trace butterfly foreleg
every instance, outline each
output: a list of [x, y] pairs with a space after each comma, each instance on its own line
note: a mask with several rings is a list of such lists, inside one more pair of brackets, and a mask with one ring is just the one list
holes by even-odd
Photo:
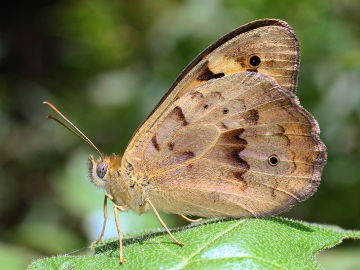
[[201, 222], [203, 219], [202, 218], [194, 219], [189, 218], [183, 215], [178, 215], [187, 221], [193, 223]]
[[110, 194], [106, 193], [105, 194], [104, 199], [104, 203], [103, 210], [104, 218], [102, 230], [100, 236], [99, 235], [98, 239], [91, 243], [91, 246], [93, 246], [100, 242], [104, 234], [105, 229], [107, 222], [108, 215], [107, 214], [107, 199], [113, 200], [113, 198]]
[[145, 199], [145, 202], [149, 204], [149, 205], [152, 209], [156, 217], [160, 223], [166, 231], [173, 241], [177, 244], [181, 246], [184, 246], [184, 244], [176, 239], [167, 227], [163, 220], [161, 218], [155, 207], [149, 199]]

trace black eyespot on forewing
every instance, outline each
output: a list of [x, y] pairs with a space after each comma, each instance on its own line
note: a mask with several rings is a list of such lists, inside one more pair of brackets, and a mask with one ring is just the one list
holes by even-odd
[[102, 179], [104, 178], [108, 170], [108, 164], [105, 162], [101, 162], [97, 165], [96, 172], [98, 177]]
[[254, 67], [256, 67], [260, 65], [261, 61], [260, 57], [255, 55], [251, 56], [249, 60], [249, 64]]

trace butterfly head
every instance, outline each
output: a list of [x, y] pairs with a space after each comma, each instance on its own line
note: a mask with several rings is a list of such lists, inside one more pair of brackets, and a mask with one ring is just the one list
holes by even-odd
[[91, 154], [89, 160], [89, 174], [91, 182], [98, 187], [106, 189], [106, 185], [110, 180], [117, 179], [120, 175], [121, 160], [121, 156], [113, 154], [109, 156], [103, 156], [96, 160]]

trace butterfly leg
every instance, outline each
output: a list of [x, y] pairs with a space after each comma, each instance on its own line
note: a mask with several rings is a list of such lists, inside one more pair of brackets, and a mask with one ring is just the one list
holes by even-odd
[[187, 221], [193, 223], [201, 222], [203, 219], [202, 218], [196, 219], [191, 219], [183, 215], [178, 215]]
[[104, 234], [105, 229], [107, 221], [108, 216], [107, 215], [107, 199], [109, 198], [111, 201], [113, 198], [110, 194], [106, 193], [105, 193], [104, 199], [104, 203], [103, 210], [104, 218], [102, 230], [100, 236], [99, 235], [98, 239], [91, 243], [91, 246], [93, 246], [100, 242]]
[[118, 214], [118, 210], [121, 211], [125, 211], [127, 210], [123, 207], [118, 205], [116, 205], [113, 207], [116, 224], [117, 229], [118, 233], [119, 245], [119, 262], [121, 265], [124, 261], [125, 262], [127, 261], [123, 259], [123, 245], [122, 236], [122, 232], [119, 221]]
[[177, 244], [181, 246], [184, 246], [184, 244], [176, 239], [167, 227], [163, 220], [161, 218], [156, 209], [149, 199], [145, 199], [145, 200], [149, 205], [152, 209], [156, 217], [160, 223], [166, 231], [173, 241]]

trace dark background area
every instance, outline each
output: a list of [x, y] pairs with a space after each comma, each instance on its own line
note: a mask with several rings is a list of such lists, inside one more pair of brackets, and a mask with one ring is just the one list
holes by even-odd
[[[47, 99], [55, 104], [106, 153], [122, 153], [134, 131], [170, 86], [177, 75], [200, 51], [221, 36], [241, 25], [260, 18], [279, 18], [287, 21], [292, 25], [300, 40], [302, 53], [298, 95], [304, 107], [315, 115], [320, 124], [322, 138], [328, 147], [329, 157], [319, 190], [312, 198], [296, 207], [284, 216], [319, 223], [333, 224], [349, 229], [360, 229], [360, 49], [360, 2], [356, 0], [284, 1], [189, 0], [185, 1], [146, 0], [110, 1], [97, 0], [63, 1], [8, 1], [0, 7], [0, 263], [4, 269], [21, 269], [38, 257], [70, 252], [88, 246], [99, 234], [102, 221], [102, 193], [87, 181], [87, 159], [91, 149], [59, 125], [43, 118], [51, 111], [40, 102]], [[150, 228], [160, 227], [152, 215], [137, 216], [131, 213], [120, 214], [125, 233]], [[346, 243], [340, 254], [353, 254], [354, 250], [360, 252], [359, 242]], [[186, 224], [176, 216], [162, 214], [172, 227]], [[115, 236], [114, 223], [109, 222], [107, 237]]]

